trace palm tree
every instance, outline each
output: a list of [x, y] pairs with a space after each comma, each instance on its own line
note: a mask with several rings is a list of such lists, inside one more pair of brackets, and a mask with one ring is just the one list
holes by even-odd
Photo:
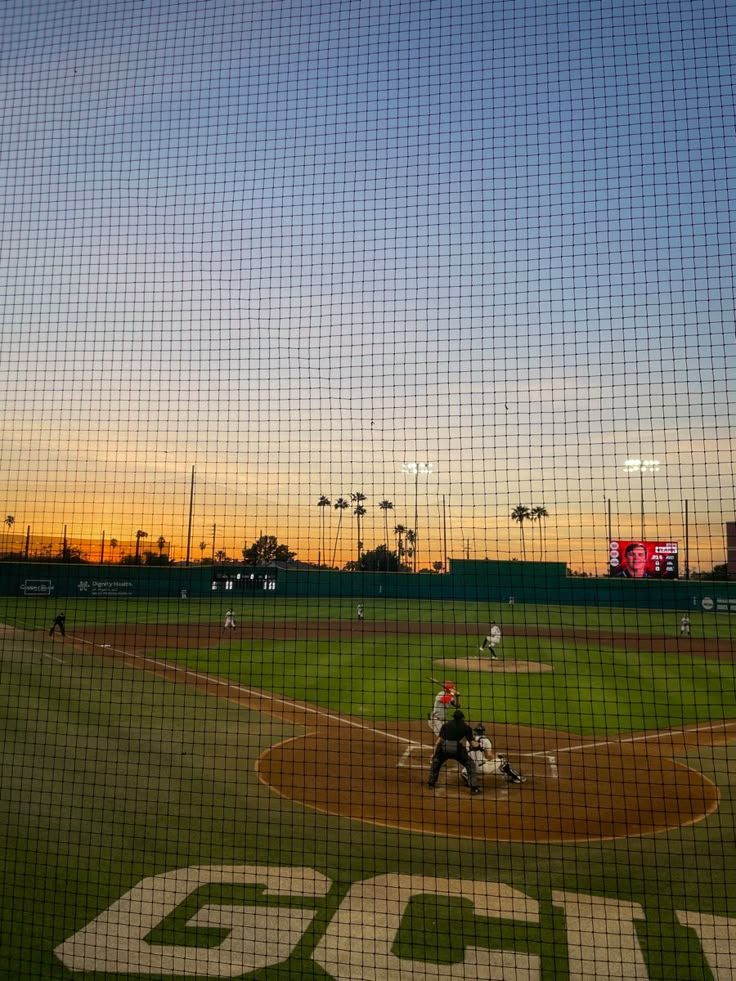
[[354, 513], [356, 517], [357, 535], [357, 561], [360, 562], [364, 545], [361, 533], [361, 520], [367, 512], [367, 510], [362, 504], [358, 503], [354, 509]]
[[526, 560], [526, 552], [523, 522], [530, 519], [531, 515], [530, 509], [526, 506], [520, 504], [513, 509], [511, 515], [512, 520], [518, 523], [520, 528], [522, 545], [522, 555], [525, 562]]
[[15, 523], [15, 516], [8, 514], [5, 518], [3, 522], [7, 529], [6, 536], [6, 551], [8, 550], [7, 546], [9, 537], [11, 530]]
[[404, 548], [403, 537], [407, 529], [401, 524], [395, 525], [394, 532], [397, 537], [397, 552], [400, 565], [401, 564], [404, 556]]
[[356, 517], [357, 531], [357, 561], [360, 562], [362, 553], [363, 543], [361, 537], [361, 519], [367, 512], [362, 503], [367, 499], [365, 495], [360, 492], [355, 492], [351, 494], [351, 501], [356, 505], [353, 512]]
[[148, 537], [148, 533], [145, 531], [140, 529], [136, 531], [135, 536], [136, 541], [135, 556], [136, 561], [139, 561], [140, 557], [140, 552], [141, 540]]
[[203, 563], [204, 551], [206, 550], [208, 543], [204, 541], [200, 541], [199, 546], [201, 552], [201, 556], [200, 563]]
[[344, 510], [349, 508], [349, 502], [341, 497], [335, 501], [334, 508], [339, 511], [339, 517], [335, 540], [332, 561], [332, 567], [335, 566], [336, 555], [340, 534]]
[[119, 542], [116, 538], [111, 538], [109, 544], [111, 551], [113, 551], [119, 547]]
[[387, 569], [388, 567], [389, 540], [388, 521], [388, 513], [390, 510], [394, 510], [394, 504], [390, 501], [385, 499], [379, 503], [378, 508], [384, 511], [385, 535], [385, 542], [387, 558]]
[[321, 495], [318, 501], [317, 505], [321, 510], [321, 551], [318, 560], [318, 566], [326, 565], [325, 529], [325, 509], [331, 506], [331, 502], [325, 495]]
[[162, 534], [157, 540], [156, 544], [159, 550], [160, 557], [163, 555], [163, 551], [166, 545], [166, 539]]
[[[549, 513], [544, 506], [533, 506], [530, 511], [530, 520], [540, 522], [548, 517]], [[544, 559], [545, 550], [544, 545], [544, 532], [540, 523], [540, 560]]]
[[406, 550], [407, 557], [412, 558], [412, 567], [414, 572], [416, 572], [416, 532], [412, 529], [407, 528], [405, 531], [405, 539], [407, 547]]
[[226, 550], [218, 550], [215, 554], [216, 561], [220, 563], [223, 563], [227, 557]]

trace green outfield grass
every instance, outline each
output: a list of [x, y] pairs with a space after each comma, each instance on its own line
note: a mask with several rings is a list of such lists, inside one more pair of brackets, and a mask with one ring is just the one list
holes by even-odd
[[[643, 910], [635, 928], [649, 977], [658, 981], [713, 981], [698, 935], [677, 919], [682, 910], [736, 917], [735, 831], [736, 746], [710, 748], [680, 761], [700, 769], [719, 786], [723, 798], [716, 814], [695, 825], [641, 838], [567, 846], [483, 843], [400, 832], [319, 814], [275, 795], [257, 779], [254, 765], [261, 751], [301, 731], [269, 716], [139, 673], [110, 659], [72, 653], [44, 633], [59, 607], [66, 610], [70, 628], [120, 622], [219, 622], [223, 602], [15, 601], [0, 599], [0, 620], [29, 632], [0, 635], [0, 825], [4, 831], [0, 925], [0, 977], [5, 981], [28, 978], [138, 981], [182, 975], [68, 970], [52, 951], [145, 877], [192, 866], [251, 865], [285, 870], [313, 867], [332, 882], [328, 894], [318, 899], [268, 897], [253, 885], [211, 885], [194, 892], [156, 926], [148, 941], [193, 951], [213, 949], [229, 935], [227, 929], [187, 925], [202, 906], [247, 904], [266, 911], [272, 924], [295, 909], [315, 912], [286, 962], [242, 975], [260, 980], [331, 977], [313, 959], [314, 950], [351, 887], [380, 874], [450, 878], [458, 901], [420, 894], [409, 903], [394, 939], [393, 954], [408, 963], [438, 965], [447, 976], [464, 978], [461, 962], [470, 945], [538, 956], [543, 981], [571, 976], [565, 914], [553, 901], [555, 891], [638, 904]], [[628, 732], [736, 717], [733, 664], [691, 656], [646, 653], [643, 634], [677, 627], [673, 614], [614, 611], [395, 603], [381, 606], [381, 618], [481, 624], [490, 619], [643, 633], [635, 651], [625, 644], [593, 647], [587, 639], [504, 638], [503, 655], [547, 662], [554, 671], [536, 675], [502, 675], [452, 671], [473, 717], [595, 734]], [[424, 718], [435, 689], [427, 679], [439, 657], [471, 657], [478, 647], [473, 635], [421, 636], [358, 637], [342, 643], [307, 640], [289, 644], [229, 639], [215, 649], [156, 652], [180, 664], [373, 720]], [[500, 882], [519, 890], [539, 903], [539, 923], [478, 917], [464, 894], [473, 881]], [[234, 604], [241, 619], [354, 618], [351, 602], [259, 601]], [[693, 616], [694, 634], [730, 636], [728, 618]], [[603, 930], [598, 944], [619, 944], [615, 930]], [[632, 794], [645, 774], [630, 774]], [[378, 618], [378, 607], [369, 606], [367, 616]]]

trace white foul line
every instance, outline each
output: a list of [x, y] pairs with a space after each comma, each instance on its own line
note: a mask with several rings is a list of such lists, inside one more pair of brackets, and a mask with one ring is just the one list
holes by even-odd
[[[556, 747], [556, 753], [567, 753], [602, 747], [665, 739], [679, 735], [686, 735], [701, 732], [712, 731], [716, 729], [725, 729], [736, 725], [736, 721], [710, 723], [689, 728], [663, 730], [653, 733], [643, 735], [596, 741], [567, 747]], [[545, 751], [538, 751], [531, 755], [545, 755]]]
[[169, 662], [106, 645], [96, 644], [83, 638], [72, 638], [88, 645], [128, 657], [137, 659], [149, 664], [199, 680], [238, 692], [316, 716], [390, 739], [407, 744], [417, 744], [414, 740], [371, 727], [362, 723], [356, 722], [345, 717], [303, 705], [293, 700], [280, 696], [275, 696], [206, 674], [176, 665]]

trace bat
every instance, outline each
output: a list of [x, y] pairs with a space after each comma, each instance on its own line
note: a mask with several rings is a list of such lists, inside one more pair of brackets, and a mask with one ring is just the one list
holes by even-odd
[[[429, 675], [428, 680], [429, 680], [438, 685], [443, 686], [443, 682]], [[459, 690], [456, 687], [455, 690], [456, 694], [460, 694]]]
[[[455, 689], [456, 704], [459, 708], [460, 702], [460, 693], [458, 689]], [[429, 676], [429, 680], [438, 685], [442, 686], [444, 683], [431, 676]]]

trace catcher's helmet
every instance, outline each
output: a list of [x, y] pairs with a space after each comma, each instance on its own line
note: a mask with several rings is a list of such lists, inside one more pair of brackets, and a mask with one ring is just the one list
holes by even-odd
[[443, 689], [447, 691], [447, 690], [451, 690], [453, 691], [455, 690], [455, 686], [453, 682], [449, 681], [444, 681], [442, 684]]
[[485, 727], [483, 725], [479, 725], [473, 728], [473, 730], [475, 734], [480, 735], [484, 735], [486, 731]]

